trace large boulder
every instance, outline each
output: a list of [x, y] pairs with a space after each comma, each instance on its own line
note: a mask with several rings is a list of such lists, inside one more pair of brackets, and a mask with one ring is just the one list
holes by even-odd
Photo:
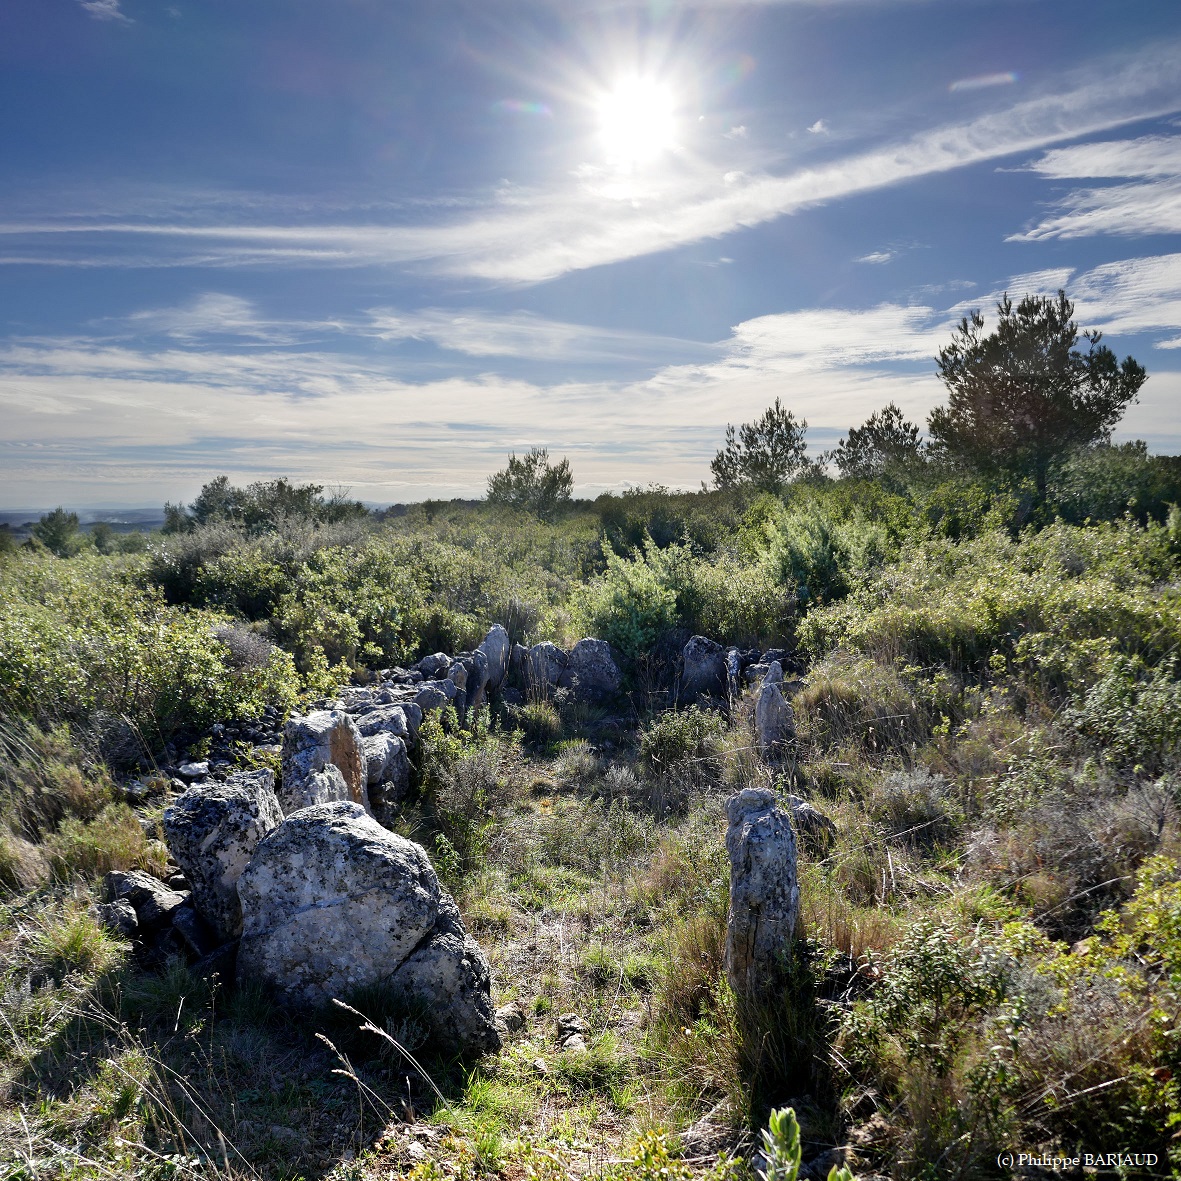
[[294, 1006], [318, 1006], [367, 986], [384, 985], [424, 1012], [436, 1040], [453, 1051], [488, 1051], [500, 1048], [489, 991], [490, 969], [481, 949], [465, 932], [453, 900], [443, 890], [423, 848], [383, 828], [354, 803], [318, 805], [289, 817], [261, 841], [238, 886], [243, 910], [243, 930], [238, 959], [239, 978], [260, 981], [281, 1001]]
[[791, 946], [799, 908], [799, 894], [796, 843], [789, 814], [780, 806], [777, 795], [769, 789], [747, 788], [728, 799], [726, 806], [728, 824], [726, 844], [730, 862], [730, 899], [725, 950], [725, 965], [729, 982], [737, 996], [753, 1002], [770, 994], [778, 986]]
[[726, 697], [728, 674], [725, 649], [719, 644], [703, 636], [693, 636], [685, 645], [682, 651], [682, 672], [680, 681], [679, 696], [682, 701], [691, 702], [702, 696], [711, 697]]
[[527, 675], [530, 686], [545, 692], [557, 687], [568, 662], [567, 654], [552, 642], [545, 641], [536, 644], [528, 650]]
[[163, 826], [169, 847], [190, 885], [194, 907], [222, 943], [238, 937], [241, 932], [241, 912], [236, 883], [262, 837], [284, 820], [274, 789], [274, 773], [266, 769], [232, 774], [226, 782], [212, 781], [191, 787], [163, 813]]
[[796, 738], [794, 712], [783, 691], [783, 676], [780, 663], [772, 662], [757, 692], [755, 704], [755, 729], [759, 748], [764, 757], [774, 757]]
[[500, 624], [494, 624], [478, 647], [486, 657], [488, 665], [488, 689], [494, 692], [500, 688], [507, 675], [511, 646], [507, 630]]
[[618, 693], [621, 683], [621, 673], [614, 660], [608, 642], [599, 639], [583, 638], [576, 643], [567, 657], [567, 663], [558, 680], [559, 687], [568, 688], [576, 701], [598, 704], [611, 699]]
[[[286, 815], [315, 804], [343, 798], [359, 804], [368, 812], [367, 767], [362, 746], [362, 736], [348, 714], [340, 710], [318, 710], [303, 716], [293, 716], [285, 725], [282, 748], [282, 775], [278, 799]], [[335, 776], [327, 770], [331, 766], [339, 773]]]

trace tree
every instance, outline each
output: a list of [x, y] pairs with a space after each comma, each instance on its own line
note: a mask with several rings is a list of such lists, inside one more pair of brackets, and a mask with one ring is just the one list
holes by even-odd
[[928, 427], [937, 452], [984, 472], [1032, 473], [1039, 499], [1044, 499], [1051, 464], [1077, 447], [1106, 439], [1146, 379], [1146, 371], [1129, 356], [1118, 364], [1114, 352], [1101, 344], [1098, 330], [1082, 333], [1089, 346], [1085, 352], [1076, 348], [1080, 333], [1073, 319], [1074, 306], [1061, 289], [1055, 298], [1028, 295], [1015, 307], [1007, 294], [997, 305], [1000, 320], [992, 333], [984, 335], [984, 320], [978, 310], [962, 320], [949, 345], [938, 353], [937, 369], [950, 394], [947, 405], [931, 411]]
[[32, 535], [54, 554], [63, 558], [72, 556], [78, 552], [84, 543], [84, 538], [80, 531], [78, 515], [59, 506], [51, 512], [40, 517], [39, 521], [32, 527]]
[[568, 459], [564, 458], [554, 466], [548, 462], [548, 449], [532, 448], [527, 455], [519, 459], [514, 452], [509, 458], [507, 467], [487, 478], [487, 503], [507, 506], [530, 512], [544, 520], [551, 519], [559, 506], [571, 500], [574, 480]]
[[919, 427], [903, 418], [902, 411], [895, 403], [891, 403], [874, 414], [860, 428], [852, 428], [832, 453], [832, 457], [844, 477], [859, 479], [870, 479], [879, 477], [889, 469], [904, 465], [919, 458], [921, 448]]
[[734, 426], [727, 423], [725, 448], [718, 451], [710, 466], [716, 489], [726, 489], [747, 485], [766, 491], [777, 492], [805, 466], [807, 421], [802, 419], [797, 421], [792, 413], [784, 408], [779, 398], [755, 423], [742, 424], [736, 435]]
[[116, 532], [110, 523], [103, 521], [98, 521], [91, 527], [91, 539], [99, 553], [110, 554], [116, 551], [118, 540]]
[[321, 495], [325, 487], [317, 484], [295, 485], [285, 478], [255, 482], [243, 488], [232, 485], [227, 476], [221, 475], [206, 483], [194, 501], [187, 506], [165, 503], [164, 533], [188, 532], [196, 526], [218, 521], [227, 521], [242, 525], [256, 532], [277, 528], [281, 521], [292, 519], [326, 523], [368, 516], [368, 511], [361, 502], [348, 500], [346, 489], [337, 489], [327, 498]]

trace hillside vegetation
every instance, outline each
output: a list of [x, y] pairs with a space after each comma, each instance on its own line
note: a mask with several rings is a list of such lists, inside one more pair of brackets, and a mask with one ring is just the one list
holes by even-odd
[[[927, 446], [893, 406], [850, 433], [825, 466], [806, 458], [805, 425], [777, 402], [759, 422], [728, 431], [712, 492], [672, 493], [658, 486], [576, 502], [569, 467], [534, 451], [491, 479], [486, 502], [425, 503], [382, 513], [282, 480], [239, 489], [218, 478], [189, 506], [168, 505], [164, 532], [99, 542], [58, 509], [24, 547], [0, 547], [0, 1158], [10, 1178], [568, 1178], [656, 1181], [720, 1177], [822, 1178], [841, 1163], [859, 1177], [962, 1178], [1009, 1175], [1008, 1155], [1152, 1154], [1126, 1175], [1176, 1175], [1181, 1162], [1181, 461], [1103, 435], [1144, 379], [1142, 369], [1094, 347], [1074, 368], [1098, 390], [1084, 435], [1056, 444], [1063, 403], [976, 457], [954, 448], [975, 429], [990, 345], [972, 318], [939, 362], [953, 396]], [[471, 649], [498, 622], [515, 642], [608, 640], [625, 677], [618, 701], [595, 707], [558, 693], [497, 693], [462, 726], [453, 709], [423, 722], [413, 753], [412, 790], [392, 824], [424, 847], [492, 964], [494, 1003], [516, 1013], [500, 1055], [462, 1062], [436, 1052], [418, 1017], [375, 988], [294, 1021], [261, 989], [195, 973], [182, 955], [139, 953], [98, 922], [102, 875], [115, 868], [174, 874], [159, 822], [184, 758], [278, 769], [275, 735], [289, 714], [432, 653]], [[749, 785], [799, 797], [800, 918], [782, 990], [753, 1011], [730, 992], [723, 963], [729, 888], [723, 800]], [[781, 759], [759, 754], [751, 690], [724, 701], [677, 702], [680, 652], [694, 634], [779, 658], [788, 677], [797, 738]], [[1000, 310], [1011, 319], [1070, 314], [1064, 299]]]

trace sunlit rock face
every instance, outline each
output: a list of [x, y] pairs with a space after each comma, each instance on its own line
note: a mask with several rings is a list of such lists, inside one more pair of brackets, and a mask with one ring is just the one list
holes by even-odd
[[490, 969], [482, 951], [466, 932], [454, 902], [442, 888], [424, 848], [383, 828], [356, 803], [340, 802], [314, 806], [291, 815], [259, 844], [238, 885], [244, 922], [238, 960], [239, 979], [260, 981], [285, 1004], [311, 1008], [349, 997], [361, 988], [382, 984], [424, 1013], [436, 1042], [456, 1052], [485, 1052], [500, 1048], [490, 996]]
[[221, 943], [238, 937], [241, 931], [241, 910], [236, 885], [261, 839], [284, 819], [274, 788], [274, 772], [265, 769], [233, 774], [224, 783], [209, 781], [189, 788], [164, 813], [163, 824], [169, 848], [190, 884], [194, 906]]
[[362, 745], [362, 735], [347, 712], [340, 710], [318, 710], [303, 716], [293, 716], [286, 724], [283, 737], [281, 785], [278, 794], [280, 804], [287, 815], [311, 805], [347, 799], [370, 811], [367, 789], [367, 766]]

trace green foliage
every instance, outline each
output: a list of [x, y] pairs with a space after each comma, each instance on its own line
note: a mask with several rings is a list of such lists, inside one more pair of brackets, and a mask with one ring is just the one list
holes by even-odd
[[892, 401], [882, 410], [872, 415], [861, 427], [850, 429], [846, 438], [839, 442], [831, 456], [844, 477], [861, 480], [877, 479], [919, 461], [921, 452], [919, 427], [903, 418], [902, 410]]
[[188, 508], [170, 504], [165, 505], [165, 533], [185, 532], [197, 526], [219, 521], [232, 522], [252, 531], [274, 530], [291, 519], [324, 523], [367, 517], [368, 511], [361, 502], [347, 500], [347, 491], [338, 490], [327, 498], [322, 496], [323, 486], [315, 484], [296, 485], [285, 478], [256, 482], [242, 489], [232, 485], [224, 474], [207, 483]]
[[685, 709], [664, 711], [645, 725], [640, 736], [640, 763], [650, 775], [661, 777], [695, 768], [703, 777], [718, 773], [718, 759], [722, 737], [726, 729], [725, 721], [716, 713], [693, 705]]
[[168, 859], [166, 849], [160, 842], [147, 840], [137, 815], [125, 803], [110, 803], [90, 822], [74, 816], [67, 817], [46, 840], [45, 849], [54, 876], [62, 881], [77, 877], [93, 881], [111, 870], [143, 869], [158, 874], [162, 874]]
[[72, 557], [85, 547], [87, 538], [80, 530], [78, 515], [59, 506], [51, 512], [42, 516], [33, 527], [32, 535], [53, 554], [60, 558]]
[[762, 1146], [765, 1164], [759, 1173], [765, 1181], [796, 1181], [801, 1163], [801, 1147], [799, 1126], [793, 1108], [773, 1109], [769, 1114], [766, 1128], [761, 1133]]
[[741, 425], [736, 437], [734, 426], [727, 424], [725, 447], [716, 454], [711, 464], [715, 485], [719, 490], [748, 485], [763, 491], [778, 491], [804, 468], [805, 462], [807, 422], [785, 409], [778, 398], [757, 421]]
[[1128, 356], [1121, 365], [1108, 347], [1099, 345], [1099, 332], [1083, 333], [1089, 347], [1085, 353], [1076, 348], [1079, 332], [1073, 320], [1074, 305], [1060, 289], [1056, 299], [1028, 295], [1015, 307], [1007, 295], [997, 304], [998, 324], [991, 334], [984, 335], [984, 319], [978, 311], [962, 319], [950, 344], [937, 355], [938, 372], [949, 392], [949, 403], [932, 411], [928, 424], [934, 445], [949, 457], [983, 471], [1008, 470], [1032, 474], [1040, 498], [1045, 494], [1051, 461], [1076, 447], [1105, 439], [1147, 377], [1144, 369]]
[[642, 553], [631, 559], [621, 557], [607, 546], [605, 553], [607, 568], [602, 576], [576, 593], [575, 616], [587, 634], [606, 640], [627, 657], [636, 659], [650, 651], [658, 637], [677, 623], [677, 592], [672, 583], [675, 578], [674, 567], [684, 551], [678, 546], [662, 552], [649, 539]]
[[574, 481], [568, 459], [564, 458], [557, 464], [550, 464], [547, 449], [533, 448], [519, 460], [515, 453], [510, 456], [506, 468], [488, 477], [486, 497], [489, 503], [517, 509], [531, 513], [542, 520], [551, 520], [559, 508], [570, 502]]
[[607, 569], [597, 578], [576, 590], [571, 600], [575, 626], [585, 634], [604, 638], [632, 661], [649, 656], [661, 635], [677, 625], [699, 634], [717, 636], [742, 643], [776, 643], [790, 634], [794, 619], [794, 596], [777, 580], [769, 565], [744, 560], [731, 551], [698, 558], [689, 542], [674, 543], [661, 549], [648, 537], [640, 550], [627, 558], [604, 546]]
[[960, 543], [932, 540], [908, 547], [898, 565], [885, 569], [842, 602], [811, 613], [800, 627], [801, 642], [817, 656], [840, 644], [873, 654], [886, 661], [901, 659], [921, 667], [943, 667], [955, 676], [987, 677], [993, 656], [1001, 657], [1040, 691], [1062, 694], [1080, 678], [1095, 680], [1106, 655], [1115, 650], [1155, 664], [1181, 642], [1181, 612], [1177, 611], [1178, 591], [1157, 586], [1175, 570], [1166, 528], [1122, 523], [1083, 529], [1059, 524], [1014, 538], [996, 531]]
[[1167, 518], [1170, 504], [1181, 502], [1181, 458], [1149, 454], [1143, 440], [1115, 445], [1103, 444], [1076, 449], [1051, 474], [1047, 502], [1048, 508], [1056, 515], [1073, 524], [1116, 519], [1129, 512], [1142, 524]]
[[275, 649], [264, 666], [237, 667], [215, 630], [226, 618], [213, 612], [181, 610], [166, 606], [158, 592], [137, 585], [136, 568], [94, 557], [61, 564], [36, 555], [25, 555], [8, 566], [0, 586], [0, 699], [17, 712], [38, 720], [92, 722], [111, 730], [122, 719], [150, 745], [183, 727], [200, 727], [226, 717], [260, 715], [265, 704], [274, 702], [289, 708], [295, 701], [297, 684], [290, 656]]
[[869, 999], [855, 1004], [842, 1021], [842, 1043], [847, 1053], [858, 1061], [870, 1061], [884, 1052], [886, 1043], [896, 1046], [907, 1063], [921, 1062], [938, 1076], [950, 1072], [962, 1047], [971, 1037], [981, 1016], [1004, 999], [1012, 987], [1018, 961], [1004, 944], [977, 934], [970, 935], [936, 922], [919, 921], [901, 939], [877, 973], [881, 980]]
[[1169, 660], [1149, 672], [1139, 660], [1117, 657], [1112, 660], [1109, 670], [1087, 690], [1080, 702], [1062, 712], [1063, 725], [1081, 739], [1086, 748], [1112, 767], [1154, 775], [1177, 767], [1181, 761], [1181, 681], [1176, 659]]

